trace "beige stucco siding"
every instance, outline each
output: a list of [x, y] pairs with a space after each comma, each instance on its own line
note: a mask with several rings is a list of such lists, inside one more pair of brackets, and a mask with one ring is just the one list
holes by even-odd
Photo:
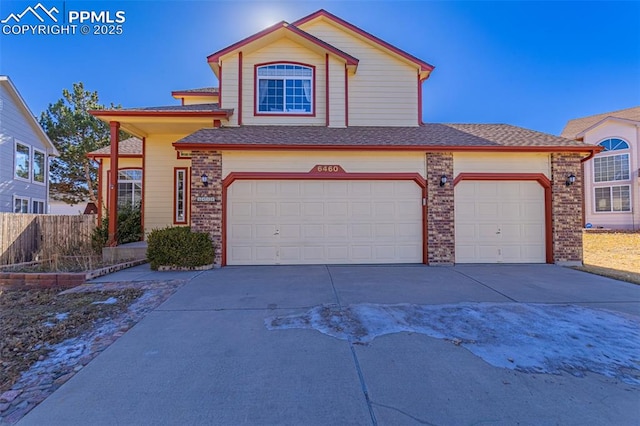
[[[243, 55], [242, 80], [243, 80], [242, 117], [243, 124], [252, 125], [325, 125], [325, 55], [320, 55], [297, 43], [287, 38], [282, 38], [256, 51]], [[286, 62], [295, 62], [315, 66], [315, 116], [302, 115], [258, 116], [254, 115], [255, 91], [255, 65], [260, 64], [279, 61]], [[227, 87], [223, 88], [223, 96]]]
[[329, 60], [329, 127], [345, 127], [345, 71], [345, 64], [330, 55]]
[[417, 68], [409, 65], [367, 42], [345, 32], [330, 24], [319, 21], [301, 26], [304, 30], [355, 57], [360, 61], [355, 75], [350, 75], [348, 87], [349, 126], [418, 126], [418, 97]]
[[541, 153], [454, 153], [454, 178], [461, 173], [542, 173], [550, 179], [550, 158], [549, 154]]
[[238, 116], [237, 112], [238, 104], [238, 54], [224, 59], [222, 62], [221, 101], [221, 107], [227, 109], [234, 109], [234, 114], [229, 118], [228, 125], [233, 126], [238, 126]]
[[152, 229], [162, 228], [173, 224], [174, 167], [190, 167], [191, 160], [185, 159], [177, 159], [176, 151], [171, 144], [183, 136], [151, 135], [146, 140], [145, 185], [145, 218], [145, 233], [149, 233]]
[[[584, 199], [585, 203], [585, 221], [595, 227], [616, 228], [640, 228], [640, 129], [634, 125], [612, 121], [606, 122], [586, 133], [583, 141], [589, 144], [596, 145], [606, 139], [613, 138], [620, 138], [629, 143], [630, 147], [629, 151], [618, 151], [595, 154], [599, 157], [628, 153], [630, 164], [630, 179], [625, 181], [595, 183], [593, 170], [594, 160], [587, 161], [584, 165], [585, 193]], [[630, 185], [632, 212], [610, 212], [604, 213], [595, 211], [594, 186], [623, 186]]]
[[289, 172], [308, 173], [315, 165], [340, 165], [346, 172], [375, 173], [417, 173], [425, 177], [425, 161], [423, 153], [415, 152], [370, 152], [310, 151], [224, 151], [222, 154], [223, 178], [232, 172]]

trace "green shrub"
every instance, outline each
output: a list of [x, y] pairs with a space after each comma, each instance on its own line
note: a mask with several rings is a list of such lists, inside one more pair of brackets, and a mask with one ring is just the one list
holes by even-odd
[[[128, 206], [121, 206], [118, 210], [118, 222], [117, 235], [118, 244], [124, 244], [132, 242], [140, 241], [142, 237], [141, 210], [140, 205], [134, 206], [126, 205]], [[92, 247], [96, 253], [101, 253], [102, 248], [105, 247], [108, 241], [108, 226], [109, 222], [107, 213], [105, 214], [100, 225], [94, 231], [91, 237], [92, 243]]]
[[147, 257], [150, 263], [151, 269], [157, 270], [159, 266], [191, 267], [195, 267], [207, 265], [214, 263], [215, 253], [213, 244], [209, 234], [192, 232], [189, 227], [168, 227], [166, 228], [152, 231], [147, 238]]

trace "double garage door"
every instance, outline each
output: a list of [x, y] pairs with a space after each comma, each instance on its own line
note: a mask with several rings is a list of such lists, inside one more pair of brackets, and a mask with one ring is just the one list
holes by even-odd
[[[414, 181], [302, 180], [239, 180], [230, 185], [227, 196], [226, 240], [227, 265], [302, 264], [423, 263], [423, 221], [422, 190]], [[545, 263], [545, 242], [544, 191], [537, 182], [462, 181], [455, 187], [455, 248], [456, 263]]]
[[422, 190], [414, 181], [269, 180], [243, 180], [235, 182], [229, 187], [227, 217], [227, 263], [231, 265], [290, 264], [402, 263], [422, 263]]

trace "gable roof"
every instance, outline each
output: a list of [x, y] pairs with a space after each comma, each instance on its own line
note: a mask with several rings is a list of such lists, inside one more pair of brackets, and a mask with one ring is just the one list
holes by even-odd
[[294, 22], [293, 25], [301, 27], [308, 23], [319, 19], [326, 20], [347, 30], [363, 38], [385, 50], [401, 57], [413, 63], [419, 67], [421, 76], [424, 79], [428, 78], [431, 71], [436, 67], [394, 46], [375, 36], [323, 9], [321, 9], [313, 13]]
[[[120, 141], [118, 145], [118, 152], [119, 156], [126, 157], [142, 157], [142, 140], [136, 137], [132, 137], [127, 139]], [[90, 158], [107, 157], [111, 156], [110, 155], [110, 145], [91, 152], [86, 155]]]
[[597, 125], [610, 118], [616, 118], [640, 122], [640, 106], [611, 112], [603, 113], [576, 119], [569, 120], [566, 125], [561, 134], [562, 137], [571, 138], [577, 138], [586, 130]]
[[21, 111], [26, 120], [31, 124], [33, 128], [40, 138], [48, 148], [47, 151], [49, 155], [56, 156], [60, 155], [55, 146], [40, 125], [13, 83], [9, 77], [5, 75], [0, 75], [0, 85], [6, 88], [9, 93], [13, 97], [16, 104]]
[[348, 67], [356, 68], [359, 60], [347, 53], [285, 21], [281, 21], [255, 34], [237, 42], [208, 56], [206, 59], [218, 77], [219, 61], [223, 56], [233, 53], [262, 39], [278, 32], [285, 34], [292, 35], [294, 38], [303, 39], [310, 42], [319, 48], [345, 61]]
[[551, 152], [593, 152], [600, 149], [577, 141], [505, 124], [446, 124], [431, 123], [416, 127], [363, 127], [331, 128], [316, 126], [252, 126], [212, 128], [202, 129], [174, 143], [175, 149], [355, 149], [400, 149], [434, 151], [443, 150], [500, 151]]

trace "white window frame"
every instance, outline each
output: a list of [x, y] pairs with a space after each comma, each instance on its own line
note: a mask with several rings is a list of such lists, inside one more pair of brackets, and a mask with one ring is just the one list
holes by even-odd
[[[31, 209], [31, 201], [29, 197], [23, 197], [18, 195], [14, 195], [13, 197], [12, 210], [13, 213], [23, 213], [21, 214], [29, 213], [31, 212], [30, 207]], [[16, 211], [15, 207], [18, 200], [22, 202], [26, 201], [27, 211]]]
[[[315, 77], [315, 67], [307, 64], [283, 61], [271, 63], [257, 64], [255, 70], [255, 86], [254, 90], [255, 108], [255, 114], [268, 116], [271, 115], [281, 116], [279, 115], [302, 116], [315, 116]], [[260, 111], [260, 80], [283, 80], [283, 111]], [[286, 82], [293, 80], [309, 80], [310, 104], [310, 111], [298, 110], [287, 110], [287, 86]], [[307, 69], [311, 72], [311, 76], [289, 76], [283, 75], [261, 76], [260, 69], [279, 65], [295, 66]]]
[[[135, 195], [135, 184], [140, 184], [140, 202], [142, 202], [142, 194], [143, 190], [142, 185], [143, 179], [142, 174], [144, 173], [143, 169], [139, 168], [123, 168], [118, 170], [118, 178], [117, 182], [118, 188], [118, 196], [116, 200], [116, 205], [119, 209], [120, 205], [119, 206], [120, 197], [120, 190], [119, 186], [121, 183], [125, 183], [133, 185], [133, 190], [131, 194], [131, 200], [129, 200], [129, 206], [134, 207]], [[140, 180], [135, 179], [127, 180], [121, 180], [119, 174], [122, 172], [126, 172], [129, 171], [141, 171], [141, 176]]]
[[[612, 182], [627, 182], [631, 180], [631, 155], [628, 148], [625, 150], [611, 151], [607, 151], [610, 155], [598, 155], [594, 158], [593, 167], [592, 177], [592, 181], [595, 185], [606, 184]], [[625, 179], [617, 179], [602, 181], [596, 181], [596, 165], [595, 160], [605, 158], [619, 156], [623, 155], [627, 155], [627, 166], [629, 178]]]
[[[632, 213], [633, 209], [633, 195], [632, 186], [629, 184], [624, 184], [620, 185], [603, 185], [597, 186], [593, 188], [593, 210], [594, 214], [598, 215], [603, 214], [627, 214]], [[627, 187], [629, 194], [629, 210], [613, 210], [614, 206], [613, 199], [613, 187], [618, 188]], [[611, 210], [605, 211], [597, 211], [597, 204], [598, 200], [596, 196], [596, 189], [609, 188], [609, 194]]]
[[[27, 182], [31, 182], [32, 166], [32, 147], [28, 144], [22, 142], [16, 139], [14, 145], [13, 161], [14, 165], [14, 179], [21, 181]], [[17, 153], [18, 155], [18, 145], [28, 148], [28, 165], [27, 176], [26, 178], [22, 177], [17, 174], [18, 168]]]
[[[174, 174], [174, 224], [188, 224], [187, 215], [188, 189], [188, 169], [186, 168], [176, 168]], [[179, 191], [179, 184], [181, 178], [182, 180], [182, 195]], [[182, 204], [182, 218], [180, 218], [180, 201]]]
[[[31, 202], [30, 206], [31, 210], [31, 213], [36, 214], [46, 214], [46, 204], [45, 200], [36, 198], [31, 198]], [[42, 203], [42, 211], [40, 212], [36, 212], [36, 209], [34, 209], [34, 203]]]
[[[47, 179], [48, 170], [47, 165], [47, 156], [45, 151], [32, 147], [31, 174], [31, 179], [34, 184], [42, 185], [46, 185]], [[39, 153], [43, 155], [43, 182], [36, 180], [35, 173], [35, 161], [36, 153]]]

